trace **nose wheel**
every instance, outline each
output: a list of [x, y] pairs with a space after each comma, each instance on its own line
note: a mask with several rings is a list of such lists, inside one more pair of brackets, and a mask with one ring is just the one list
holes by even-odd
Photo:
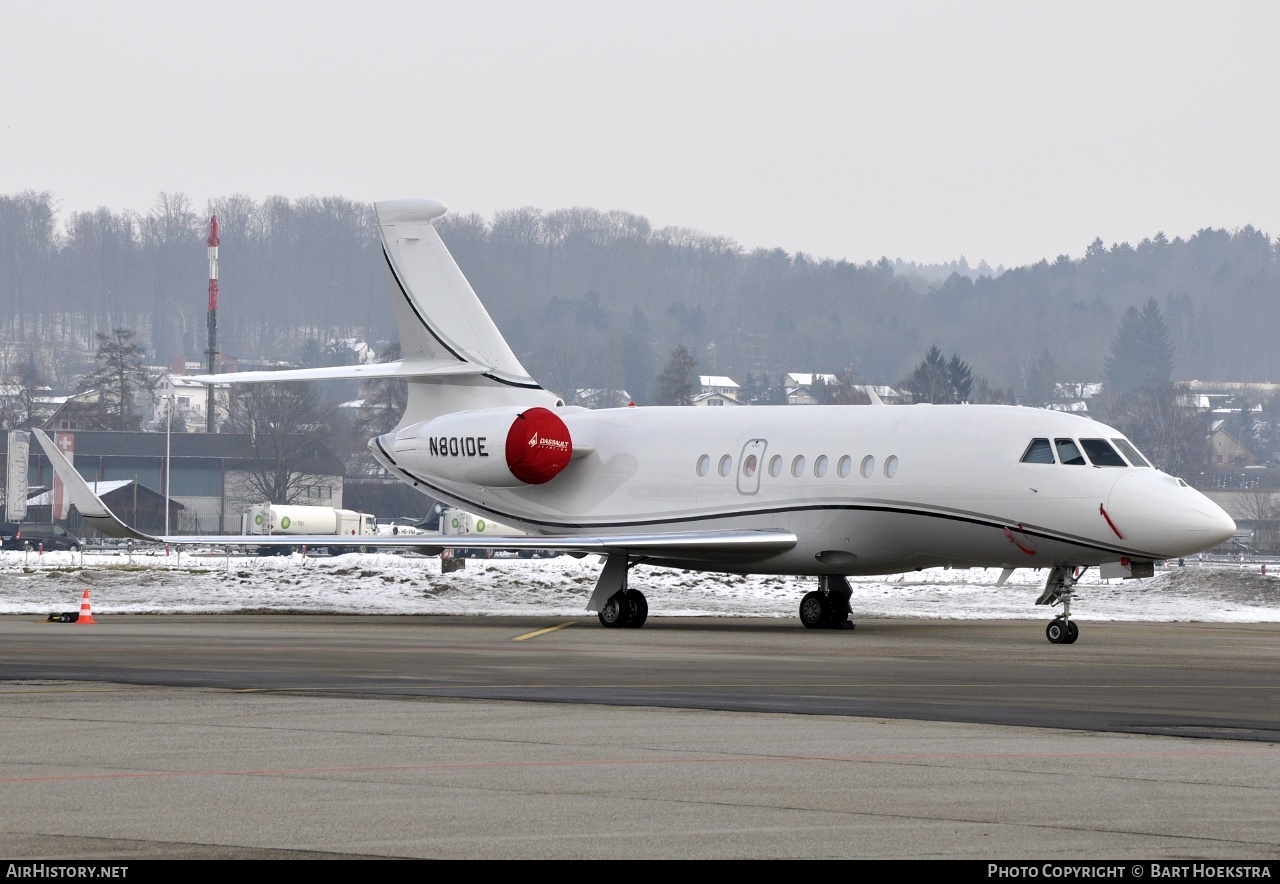
[[1046, 637], [1052, 644], [1074, 644], [1078, 637], [1080, 629], [1071, 618], [1070, 611], [1071, 598], [1076, 584], [1085, 569], [1072, 566], [1055, 566], [1050, 572], [1044, 591], [1037, 601], [1036, 605], [1055, 605], [1061, 602], [1063, 606], [1063, 612], [1052, 620], [1046, 628]]
[[1072, 644], [1078, 639], [1079, 629], [1076, 623], [1063, 617], [1057, 617], [1049, 623], [1046, 629], [1046, 636], [1051, 643], [1058, 644]]

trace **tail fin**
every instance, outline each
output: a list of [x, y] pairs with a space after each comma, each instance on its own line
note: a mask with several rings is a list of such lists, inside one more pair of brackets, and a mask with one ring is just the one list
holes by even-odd
[[552, 407], [563, 403], [533, 380], [512, 352], [431, 223], [448, 210], [443, 203], [433, 200], [396, 200], [375, 203], [385, 258], [392, 278], [394, 306], [402, 359], [374, 365], [244, 372], [234, 374], [189, 376], [200, 383], [261, 383], [298, 380], [394, 378], [408, 380], [408, 402], [399, 426], [411, 425], [446, 413], [499, 406]]
[[510, 405], [554, 407], [559, 400], [533, 380], [511, 350], [437, 233], [431, 222], [448, 211], [443, 203], [433, 200], [398, 200], [374, 203], [385, 255], [394, 286], [394, 306], [402, 356], [407, 361], [421, 360], [437, 365], [453, 360], [459, 367], [472, 367], [477, 373], [409, 377], [409, 399], [401, 426], [455, 411]]

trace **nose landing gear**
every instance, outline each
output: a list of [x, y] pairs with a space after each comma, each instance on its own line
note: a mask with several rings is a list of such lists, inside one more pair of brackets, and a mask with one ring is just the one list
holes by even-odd
[[1048, 577], [1044, 591], [1036, 601], [1036, 605], [1055, 605], [1061, 602], [1063, 606], [1062, 614], [1054, 618], [1046, 628], [1046, 637], [1052, 644], [1072, 644], [1078, 639], [1079, 629], [1076, 623], [1070, 619], [1070, 603], [1074, 587], [1085, 569], [1072, 566], [1059, 566], [1053, 567]]
[[1046, 636], [1051, 643], [1058, 644], [1072, 644], [1078, 639], [1079, 630], [1076, 623], [1063, 617], [1057, 617], [1049, 623], [1046, 629]]

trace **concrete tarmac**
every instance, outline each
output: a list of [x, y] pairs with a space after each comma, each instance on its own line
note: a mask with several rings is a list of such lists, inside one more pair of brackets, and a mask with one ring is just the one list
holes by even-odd
[[784, 621], [655, 618], [643, 630], [602, 630], [589, 619], [114, 615], [87, 627], [0, 616], [0, 855], [10, 859], [89, 859], [313, 857], [568, 858], [862, 858], [1275, 860], [1280, 852], [1280, 625], [1084, 624], [1076, 646], [1052, 646], [1034, 622], [864, 621], [852, 632], [810, 632]]

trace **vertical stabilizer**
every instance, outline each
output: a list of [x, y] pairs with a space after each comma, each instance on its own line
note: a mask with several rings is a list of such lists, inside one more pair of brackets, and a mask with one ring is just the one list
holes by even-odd
[[411, 424], [448, 412], [506, 405], [556, 405], [557, 397], [541, 388], [521, 365], [443, 243], [431, 222], [448, 211], [444, 204], [434, 200], [396, 200], [375, 203], [384, 252], [391, 275], [402, 358], [406, 360], [458, 361], [459, 365], [476, 367], [480, 373], [469, 376], [435, 376], [410, 378], [408, 404], [401, 426]]

